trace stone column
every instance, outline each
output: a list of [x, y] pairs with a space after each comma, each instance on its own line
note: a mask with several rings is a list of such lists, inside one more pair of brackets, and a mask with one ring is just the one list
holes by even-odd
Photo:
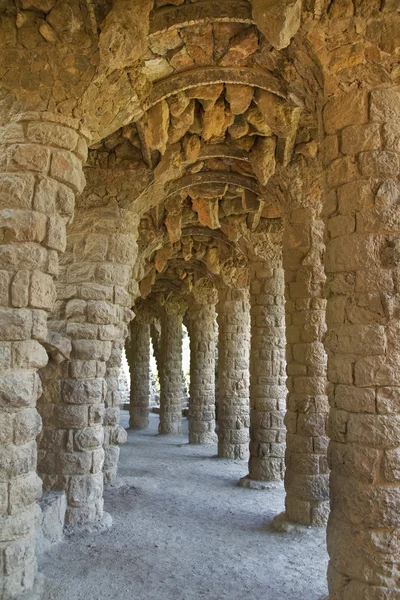
[[197, 281], [193, 291], [194, 298], [190, 304], [188, 313], [189, 317], [189, 322], [188, 326], [190, 339], [190, 384], [189, 417], [189, 443], [196, 444], [209, 444], [217, 442], [215, 416], [215, 357], [216, 335], [216, 316], [215, 305], [218, 299], [218, 293], [209, 280], [204, 278]]
[[325, 279], [322, 262], [324, 246], [323, 241], [323, 223], [319, 217], [320, 207], [318, 202], [316, 208], [289, 207], [284, 219], [283, 256], [286, 292], [287, 385], [288, 391], [285, 422], [287, 430], [286, 469], [285, 478], [286, 500], [286, 517], [289, 521], [305, 525], [321, 526], [326, 524], [329, 511], [329, 471], [327, 463], [327, 448], [326, 423], [328, 411], [328, 402], [326, 392], [326, 357], [323, 344], [325, 329], [325, 312], [326, 302], [323, 298], [323, 288]]
[[36, 437], [41, 429], [41, 420], [35, 404], [43, 391], [37, 370], [46, 365], [48, 358], [43, 345], [48, 339], [47, 314], [53, 307], [56, 297], [53, 276], [58, 276], [58, 254], [66, 249], [66, 225], [72, 217], [76, 193], [82, 191], [85, 181], [81, 168], [87, 152], [85, 139], [79, 134], [71, 120], [58, 116], [30, 113], [19, 117], [0, 129], [0, 219], [1, 226], [0, 261], [0, 596], [5, 600], [19, 597], [33, 588], [36, 569], [34, 535], [36, 516], [36, 501], [41, 495], [41, 481], [36, 472], [37, 456]]
[[137, 216], [121, 208], [112, 200], [108, 206], [82, 211], [77, 215], [68, 237], [68, 248], [64, 259], [58, 287], [58, 301], [50, 326], [53, 330], [62, 332], [71, 339], [72, 347], [71, 359], [59, 368], [43, 370], [44, 392], [40, 408], [45, 427], [40, 441], [39, 468], [46, 490], [66, 490], [68, 504], [65, 520], [69, 527], [80, 527], [103, 519], [103, 469], [106, 449], [106, 480], [112, 480], [115, 474], [116, 442], [124, 440], [124, 432], [119, 429], [119, 399], [117, 378], [121, 346], [127, 334], [127, 325], [132, 317], [131, 281], [132, 269], [137, 253]]
[[119, 339], [113, 342], [110, 359], [107, 362], [105, 380], [107, 390], [105, 398], [105, 410], [103, 422], [104, 432], [104, 439], [103, 443], [104, 453], [103, 478], [105, 484], [111, 484], [115, 482], [117, 476], [118, 464], [120, 452], [120, 445], [127, 441], [127, 432], [120, 424], [120, 415], [121, 395], [119, 389], [119, 377], [121, 365], [123, 348], [126, 335], [126, 329]]
[[219, 336], [218, 337], [218, 391], [219, 395], [218, 416], [218, 456], [222, 458], [235, 459], [248, 459], [249, 431], [249, 361], [250, 339], [250, 316], [248, 294], [248, 289], [230, 288], [223, 285], [219, 289], [219, 302], [217, 307]]
[[[328, 294], [326, 347], [328, 354], [328, 377], [330, 384], [329, 454], [331, 469], [331, 513], [328, 525], [328, 548], [330, 559], [328, 577], [331, 600], [398, 598], [400, 594], [399, 576], [400, 432], [400, 322], [399, 317], [400, 295], [400, 143], [400, 88], [371, 91], [357, 90], [339, 95], [328, 102], [324, 108], [326, 179], [328, 192], [325, 213], [327, 217], [327, 243], [325, 261]], [[333, 157], [327, 153], [328, 147], [337, 149]]]
[[250, 352], [250, 445], [249, 474], [239, 482], [241, 486], [258, 488], [262, 486], [262, 482], [282, 480], [284, 475], [284, 465], [286, 430], [283, 422], [286, 408], [285, 339], [284, 276], [281, 258], [278, 258], [268, 264], [261, 260], [254, 260], [250, 264], [251, 347]]
[[161, 319], [161, 341], [160, 356], [161, 362], [160, 385], [160, 416], [159, 433], [164, 434], [179, 435], [182, 431], [182, 326], [183, 316], [187, 308], [186, 304], [180, 299], [171, 299], [165, 304]]
[[146, 429], [149, 424], [149, 416], [151, 389], [150, 366], [150, 320], [146, 320], [138, 312], [131, 324], [131, 334], [129, 343], [127, 346], [127, 355], [131, 379], [130, 406], [130, 427], [136, 429]]

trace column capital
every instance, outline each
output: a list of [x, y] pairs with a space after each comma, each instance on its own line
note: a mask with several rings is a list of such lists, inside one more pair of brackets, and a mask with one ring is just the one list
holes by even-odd
[[198, 304], [203, 305], [213, 305], [217, 304], [218, 300], [218, 291], [211, 280], [205, 277], [198, 280], [195, 284], [192, 291], [194, 299]]

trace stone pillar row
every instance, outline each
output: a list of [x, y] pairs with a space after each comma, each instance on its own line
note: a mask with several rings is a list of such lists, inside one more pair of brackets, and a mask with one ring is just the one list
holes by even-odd
[[127, 358], [130, 370], [131, 379], [130, 402], [130, 417], [129, 426], [135, 429], [144, 429], [148, 427], [149, 423], [149, 413], [151, 390], [150, 363], [150, 328], [151, 320], [146, 318], [138, 312], [131, 324], [130, 340], [126, 347]]
[[248, 457], [249, 434], [249, 369], [250, 327], [248, 290], [221, 285], [219, 289], [219, 300], [217, 309], [218, 317], [218, 381], [219, 399], [217, 420], [218, 424], [218, 457], [233, 459], [244, 459]]
[[216, 337], [216, 316], [215, 305], [218, 300], [218, 293], [209, 280], [204, 278], [199, 280], [195, 286], [193, 294], [194, 296], [189, 306], [190, 366], [190, 391], [189, 414], [189, 443], [198, 444], [208, 444], [217, 442], [215, 430], [215, 359]]
[[368, 92], [362, 89], [340, 94], [326, 104], [323, 115], [325, 128], [324, 153], [326, 172], [327, 199], [325, 212], [326, 224], [327, 323], [328, 331], [325, 344], [328, 354], [328, 371], [330, 403], [329, 433], [330, 437], [329, 457], [331, 469], [331, 508], [327, 536], [330, 559], [328, 579], [331, 600], [348, 600], [357, 598], [394, 600], [400, 597], [399, 569], [400, 437], [400, 322], [399, 318], [400, 296], [400, 147], [399, 143], [400, 88], [384, 88]]
[[162, 311], [161, 322], [160, 359], [161, 365], [160, 374], [160, 413], [159, 434], [179, 435], [182, 431], [182, 327], [183, 317], [187, 308], [186, 302], [180, 298], [170, 298], [165, 304]]
[[250, 302], [251, 324], [250, 369], [250, 445], [249, 474], [239, 482], [241, 486], [248, 487], [262, 487], [262, 482], [282, 480], [284, 476], [284, 466], [286, 432], [283, 420], [286, 406], [285, 342], [284, 276], [281, 260], [277, 259], [268, 264], [261, 260], [253, 260], [250, 265]]
[[136, 258], [137, 217], [128, 211], [120, 209], [114, 200], [108, 206], [79, 211], [69, 234], [67, 251], [63, 259], [58, 287], [58, 301], [49, 324], [50, 328], [63, 334], [72, 341], [71, 359], [59, 365], [51, 364], [42, 371], [44, 390], [38, 406], [44, 422], [44, 429], [41, 436], [38, 469], [47, 490], [65, 490], [67, 495], [66, 523], [71, 527], [79, 527], [103, 518], [103, 468], [106, 482], [114, 481], [119, 451], [118, 444], [126, 440], [126, 432], [119, 427], [119, 408], [118, 375], [123, 341], [127, 334], [127, 324], [132, 319], [130, 286], [133, 264]]
[[85, 182], [81, 166], [87, 155], [86, 138], [72, 120], [55, 115], [30, 113], [19, 117], [0, 129], [0, 275], [0, 596], [4, 599], [14, 598], [33, 589], [35, 575], [34, 532], [36, 516], [35, 502], [41, 495], [41, 481], [37, 474], [37, 454], [36, 437], [41, 429], [41, 419], [36, 409], [36, 403], [41, 394], [42, 387], [37, 370], [46, 365], [48, 357], [42, 345], [48, 338], [47, 315], [54, 305], [56, 294], [53, 277], [58, 275], [58, 255], [66, 249], [66, 226], [72, 218], [76, 193], [82, 192]]

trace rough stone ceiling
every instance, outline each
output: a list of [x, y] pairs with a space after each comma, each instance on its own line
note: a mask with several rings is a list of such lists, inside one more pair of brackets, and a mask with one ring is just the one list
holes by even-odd
[[[290, 162], [294, 152], [312, 159], [317, 151], [317, 142], [312, 138], [313, 124], [305, 105], [296, 94], [288, 93], [286, 59], [279, 55], [254, 24], [251, 3], [245, 0], [210, 1], [156, 0], [151, 16], [147, 50], [142, 58], [142, 72], [153, 86], [143, 105], [143, 115], [93, 146], [89, 156], [88, 185], [82, 204], [91, 207], [102, 204], [110, 188], [118, 188], [118, 199], [122, 206], [133, 206], [142, 215], [139, 230], [139, 262], [136, 275], [141, 282], [141, 294], [146, 297], [155, 285], [172, 277], [185, 280], [194, 264], [200, 263], [207, 277], [218, 276], [226, 283], [242, 285], [246, 282], [246, 264], [250, 253], [260, 254], [265, 258], [278, 251], [281, 239], [281, 209], [275, 193], [267, 193], [267, 185], [275, 173], [284, 170]], [[96, 172], [99, 167], [108, 174], [106, 188], [99, 192]], [[184, 266], [171, 268], [171, 261], [180, 260]]]

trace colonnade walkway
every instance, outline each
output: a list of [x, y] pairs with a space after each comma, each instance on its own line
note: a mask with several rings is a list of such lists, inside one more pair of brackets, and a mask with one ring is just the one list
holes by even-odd
[[[117, 486], [107, 488], [105, 495], [105, 510], [113, 515], [113, 527], [104, 533], [74, 536], [66, 540], [41, 561], [41, 570], [47, 578], [44, 600], [193, 600], [319, 600], [327, 598], [326, 576], [327, 560], [324, 529], [306, 528], [288, 533], [277, 533], [270, 528], [271, 521], [284, 507], [284, 484], [270, 483], [270, 489], [259, 491], [238, 487], [236, 483], [247, 471], [246, 462], [215, 459], [217, 446], [196, 446], [187, 444], [187, 419], [183, 420], [183, 436], [156, 436], [159, 416], [151, 414], [149, 430], [129, 432], [128, 441], [122, 449]], [[122, 410], [122, 425], [128, 426], [128, 413]]]

